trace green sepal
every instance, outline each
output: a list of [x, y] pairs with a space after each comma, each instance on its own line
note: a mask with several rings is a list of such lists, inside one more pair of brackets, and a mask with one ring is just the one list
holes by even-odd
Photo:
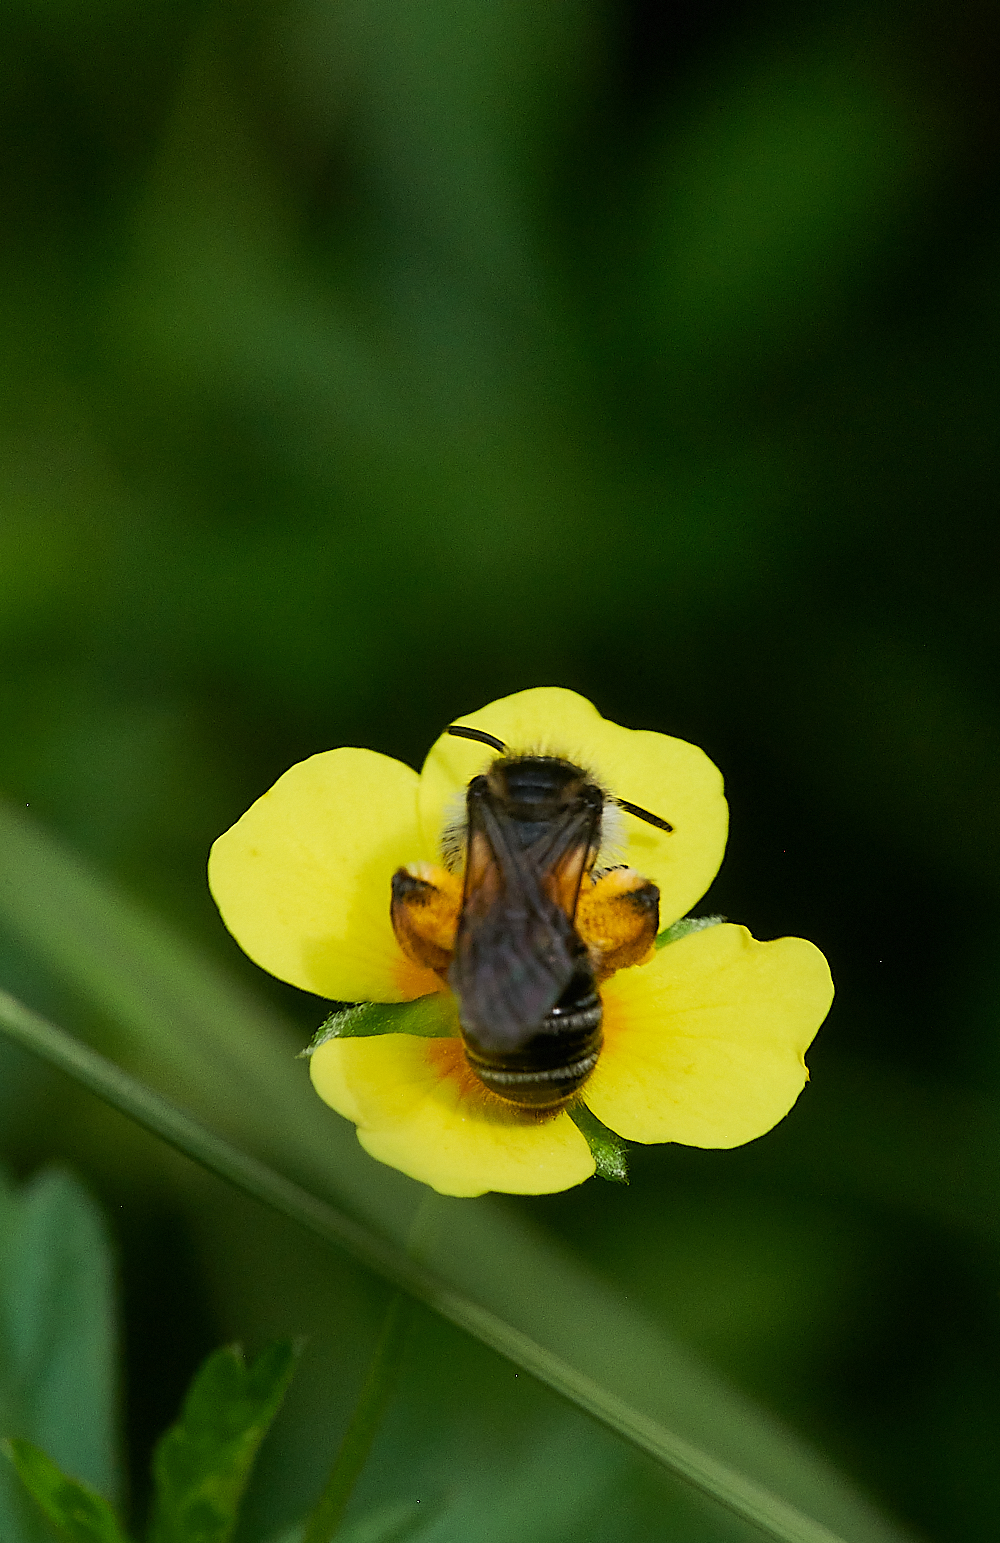
[[582, 1103], [568, 1106], [568, 1113], [587, 1141], [596, 1164], [596, 1175], [611, 1182], [628, 1184], [627, 1147], [622, 1138], [601, 1123], [593, 1113]]
[[259, 1446], [278, 1411], [295, 1368], [300, 1347], [284, 1341], [269, 1347], [248, 1367], [238, 1346], [216, 1350], [199, 1369], [185, 1398], [180, 1417], [158, 1442], [153, 1459], [154, 1501], [149, 1543], [229, 1543], [236, 1526], [238, 1510]]
[[725, 922], [726, 918], [720, 915], [715, 915], [704, 917], [688, 917], [677, 921], [656, 936], [655, 947], [659, 949], [669, 944], [677, 941], [693, 933], [698, 932]]
[[299, 1055], [306, 1059], [328, 1040], [343, 1037], [366, 1037], [394, 1033], [403, 1033], [418, 1037], [460, 1037], [460, 1029], [456, 1000], [450, 992], [435, 992], [408, 1002], [398, 1003], [360, 1003], [338, 1009], [322, 1024], [310, 1043]]
[[26, 1440], [12, 1438], [2, 1442], [3, 1450], [14, 1466], [23, 1485], [53, 1526], [64, 1543], [129, 1543], [110, 1505], [102, 1496], [85, 1484], [64, 1475], [45, 1453]]

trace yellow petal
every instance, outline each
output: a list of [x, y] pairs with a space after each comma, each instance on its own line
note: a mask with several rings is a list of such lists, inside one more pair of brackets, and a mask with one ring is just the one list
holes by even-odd
[[[587, 769], [605, 790], [667, 820], [675, 829], [669, 835], [625, 812], [608, 821], [607, 839], [599, 863], [625, 863], [659, 886], [661, 928], [683, 916], [702, 897], [718, 870], [725, 849], [728, 815], [721, 774], [703, 751], [685, 741], [654, 732], [628, 730], [602, 718], [585, 698], [562, 688], [534, 688], [500, 700], [454, 721], [484, 730], [503, 741], [512, 753], [533, 752], [560, 756]], [[462, 795], [470, 779], [487, 768], [496, 755], [490, 748], [444, 734], [434, 744], [423, 767], [419, 792], [420, 821], [427, 843], [439, 844], [442, 828], [462, 810]]]
[[447, 1195], [476, 1196], [491, 1190], [512, 1193], [537, 1194], [562, 1191], [592, 1176], [596, 1166], [585, 1139], [566, 1113], [543, 1117], [511, 1108], [487, 1092], [468, 1069], [460, 1039], [423, 1039], [399, 1033], [375, 1037], [328, 1040], [310, 1057], [312, 1081], [325, 1102], [358, 1125], [358, 1140], [372, 1156]]
[[605, 1011], [605, 1047], [584, 1093], [585, 1103], [602, 1122], [627, 1139], [646, 1143], [671, 1141], [702, 1147], [733, 1147], [763, 1135], [789, 1111], [808, 1077], [803, 1057], [832, 1002], [833, 988], [825, 957], [810, 943], [794, 937], [760, 944], [742, 927], [720, 924], [665, 946], [648, 965], [619, 973], [601, 988]]
[[227, 927], [247, 954], [270, 973], [303, 989], [334, 1000], [403, 1001], [439, 988], [438, 978], [404, 960], [390, 923], [390, 882], [396, 867], [428, 857], [418, 831], [416, 803], [418, 775], [404, 764], [366, 749], [342, 748], [314, 756], [290, 768], [212, 848], [208, 881]]

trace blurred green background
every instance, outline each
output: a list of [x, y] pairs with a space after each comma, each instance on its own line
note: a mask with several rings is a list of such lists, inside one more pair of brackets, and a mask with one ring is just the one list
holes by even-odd
[[[791, 1117], [770, 1137], [731, 1155], [669, 1148], [635, 1151], [632, 1185], [515, 1202], [825, 1453], [918, 1535], [963, 1543], [995, 1536], [992, 1447], [998, 1424], [998, 756], [996, 542], [1000, 226], [997, 182], [999, 13], [983, 0], [800, 6], [551, 0], [321, 0], [207, 5], [198, 0], [7, 0], [0, 23], [0, 791], [311, 1033], [324, 1008], [257, 973], [223, 932], [203, 882], [207, 847], [292, 761], [341, 743], [369, 746], [417, 764], [446, 722], [505, 693], [538, 683], [575, 687], [614, 720], [695, 740], [726, 773], [733, 815], [729, 854], [706, 904], [764, 936], [812, 937], [830, 957], [839, 997], [810, 1058], [813, 1080]], [[127, 1353], [123, 1388], [137, 1504], [151, 1439], [168, 1421], [199, 1356], [224, 1339], [305, 1329], [336, 1371], [292, 1400], [271, 1444], [275, 1523], [311, 1495], [352, 1396], [382, 1301], [368, 1281], [204, 1182], [26, 1057], [0, 1046], [2, 1156], [16, 1175], [63, 1156], [102, 1197], [119, 1250]], [[453, 1484], [495, 1518], [497, 1473], [519, 1451], [540, 1538], [730, 1539], [733, 1524], [680, 1510], [665, 1533], [661, 1496], [640, 1462], [611, 1451], [578, 1515], [540, 1505], [578, 1426], [538, 1392], [528, 1454], [507, 1367], [422, 1317], [383, 1460], [410, 1484]], [[111, 1051], [114, 1032], [17, 941], [0, 933], [3, 983]]]

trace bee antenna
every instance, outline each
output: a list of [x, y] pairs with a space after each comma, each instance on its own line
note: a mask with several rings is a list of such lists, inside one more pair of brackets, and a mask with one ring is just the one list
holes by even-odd
[[617, 798], [613, 800], [618, 807], [663, 831], [669, 833], [674, 832], [674, 827], [665, 820], [623, 799]]
[[458, 725], [450, 725], [446, 732], [451, 735], [484, 744], [496, 750], [502, 754], [506, 753], [507, 747], [501, 740], [485, 732], [475, 728]]

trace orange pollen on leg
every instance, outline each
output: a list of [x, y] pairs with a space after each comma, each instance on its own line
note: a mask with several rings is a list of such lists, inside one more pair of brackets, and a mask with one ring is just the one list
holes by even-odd
[[614, 869], [581, 890], [575, 920], [577, 931], [587, 947], [597, 981], [605, 980], [618, 970], [647, 962], [652, 957], [658, 925], [659, 907], [659, 892], [656, 886], [633, 869]]
[[393, 965], [393, 975], [402, 1000], [409, 1001], [437, 992], [445, 991], [447, 988], [444, 982], [435, 972], [401, 954]]
[[392, 879], [390, 914], [395, 935], [404, 954], [416, 964], [444, 976], [451, 961], [462, 902], [462, 885], [460, 880], [446, 870], [427, 863], [418, 863], [397, 870]]

